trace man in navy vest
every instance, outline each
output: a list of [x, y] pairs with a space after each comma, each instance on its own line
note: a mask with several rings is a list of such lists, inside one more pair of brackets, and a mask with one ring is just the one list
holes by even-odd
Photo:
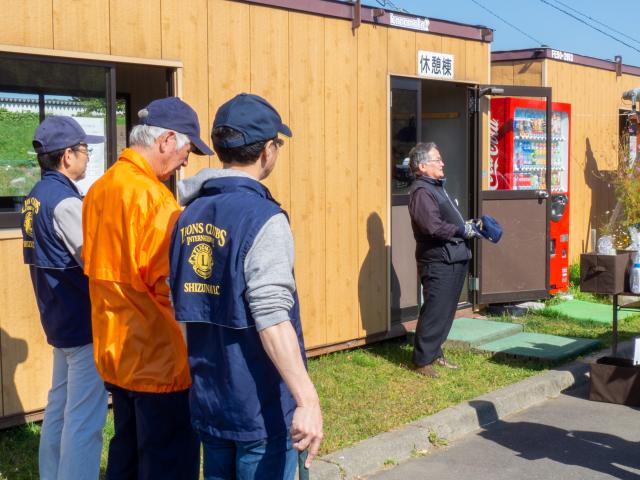
[[293, 239], [287, 216], [261, 181], [273, 171], [283, 142], [277, 134], [293, 135], [275, 109], [264, 99], [255, 95], [240, 94], [221, 106], [215, 117], [212, 134], [214, 149], [223, 163], [224, 169], [206, 169], [179, 184], [181, 202], [187, 206], [180, 217], [173, 234], [171, 250], [171, 290], [177, 320], [186, 323], [189, 359], [193, 382], [190, 398], [192, 421], [203, 442], [205, 479], [293, 479], [299, 451], [308, 450], [307, 469], [318, 450], [322, 437], [322, 418], [317, 393], [308, 375], [293, 268]]
[[417, 144], [409, 154], [411, 169], [417, 177], [412, 187], [409, 203], [409, 210], [416, 247], [415, 255], [423, 289], [424, 300], [417, 323], [414, 342], [413, 365], [416, 372], [427, 377], [435, 378], [439, 376], [435, 365], [456, 370], [456, 365], [445, 358], [442, 348], [451, 328], [471, 257], [470, 240], [480, 235], [474, 224], [465, 220], [445, 189], [444, 163], [437, 145], [432, 142]]
[[107, 395], [102, 381], [96, 370], [93, 355], [90, 304], [87, 279], [83, 273], [80, 255], [83, 243], [81, 222], [82, 198], [74, 182], [84, 178], [90, 153], [88, 144], [103, 143], [104, 137], [87, 135], [74, 118], [53, 115], [45, 119], [36, 130], [33, 143], [42, 172], [42, 178], [25, 198], [22, 210], [22, 228], [24, 261], [29, 267], [43, 328], [49, 344], [53, 345], [53, 376], [41, 432], [39, 452], [39, 471], [41, 479], [98, 479], [102, 445], [102, 434], [107, 408]]

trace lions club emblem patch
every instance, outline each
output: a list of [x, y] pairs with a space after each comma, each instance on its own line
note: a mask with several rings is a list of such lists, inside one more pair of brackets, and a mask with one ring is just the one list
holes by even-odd
[[189, 262], [193, 267], [194, 270], [197, 275], [204, 279], [210, 278], [212, 274], [213, 264], [213, 260], [212, 249], [210, 245], [201, 242], [200, 244], [196, 245], [189, 258]]
[[33, 210], [29, 210], [25, 212], [24, 219], [24, 230], [25, 232], [28, 236], [33, 238]]

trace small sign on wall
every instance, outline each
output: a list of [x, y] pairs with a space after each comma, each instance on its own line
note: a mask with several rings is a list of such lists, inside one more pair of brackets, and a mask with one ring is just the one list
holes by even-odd
[[573, 62], [574, 60], [574, 55], [571, 53], [552, 49], [551, 52], [551, 56], [553, 59], [564, 60], [562, 61]]
[[429, 31], [429, 20], [425, 18], [404, 16], [392, 13], [390, 13], [389, 21], [390, 25], [406, 28], [414, 30], [425, 31], [425, 32]]
[[454, 79], [454, 55], [424, 51], [418, 51], [418, 75], [422, 77], [442, 79]]

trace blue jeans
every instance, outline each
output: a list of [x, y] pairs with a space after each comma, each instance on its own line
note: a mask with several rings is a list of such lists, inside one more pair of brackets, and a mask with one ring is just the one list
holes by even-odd
[[54, 348], [52, 385], [48, 395], [48, 400], [43, 421], [39, 449], [39, 473], [42, 480], [72, 479], [85, 480], [93, 480], [98, 479], [103, 439], [102, 433], [107, 411], [107, 394], [103, 382], [96, 369], [93, 356], [93, 344], [88, 344], [83, 346], [70, 348]]
[[293, 480], [297, 465], [298, 453], [292, 446], [290, 433], [255, 441], [236, 441], [223, 439], [199, 432], [200, 437], [203, 444], [203, 471], [205, 480]]

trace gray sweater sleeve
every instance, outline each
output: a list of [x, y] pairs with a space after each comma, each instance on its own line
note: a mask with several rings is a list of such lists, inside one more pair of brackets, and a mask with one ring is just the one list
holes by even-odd
[[80, 266], [84, 266], [81, 257], [81, 252], [83, 243], [82, 228], [82, 200], [74, 197], [70, 197], [61, 201], [54, 210], [53, 215], [53, 224], [56, 232]]
[[285, 321], [290, 320], [289, 313], [294, 304], [294, 293], [296, 288], [293, 273], [294, 252], [292, 232], [289, 224], [284, 214], [277, 214], [267, 221], [257, 235], [245, 259], [244, 268], [245, 278], [247, 287], [245, 297], [248, 303], [258, 331]]

